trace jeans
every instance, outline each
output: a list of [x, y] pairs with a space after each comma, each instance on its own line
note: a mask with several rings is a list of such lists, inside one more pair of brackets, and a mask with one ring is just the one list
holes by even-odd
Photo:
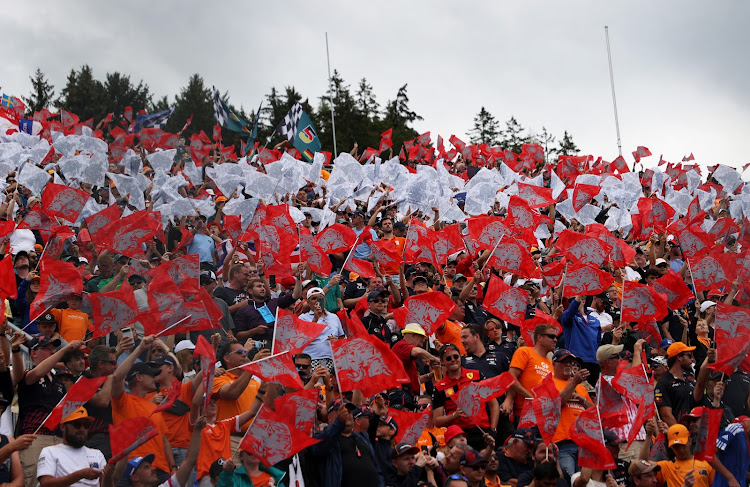
[[570, 440], [565, 440], [557, 443], [559, 454], [558, 462], [562, 470], [570, 476], [572, 476], [577, 470], [577, 465], [578, 445]]

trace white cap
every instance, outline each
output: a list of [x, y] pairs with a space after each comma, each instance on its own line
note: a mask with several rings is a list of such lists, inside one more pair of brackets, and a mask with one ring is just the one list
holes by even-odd
[[655, 260], [655, 265], [657, 266], [661, 264], [666, 264], [667, 262], [666, 260], [662, 258], [659, 258]]
[[195, 345], [189, 340], [185, 339], [177, 343], [175, 347], [174, 352], [177, 353], [183, 350], [193, 350], [195, 349]]
[[312, 295], [317, 294], [325, 295], [325, 293], [323, 289], [319, 287], [314, 287], [310, 289], [309, 289], [307, 293], [307, 298], [309, 299]]
[[708, 300], [705, 301], [700, 304], [700, 312], [704, 312], [710, 307], [716, 305], [716, 302]]

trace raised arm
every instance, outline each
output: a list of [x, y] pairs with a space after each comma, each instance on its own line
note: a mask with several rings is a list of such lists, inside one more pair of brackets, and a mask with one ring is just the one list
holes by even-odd
[[37, 382], [49, 373], [68, 351], [82, 347], [83, 342], [79, 340], [76, 340], [69, 343], [69, 344], [62, 348], [40, 363], [26, 374], [24, 378], [26, 384], [30, 385]]
[[120, 398], [125, 391], [125, 380], [130, 370], [138, 357], [143, 351], [148, 350], [155, 339], [153, 334], [142, 339], [139, 344], [117, 368], [112, 376], [112, 398]]

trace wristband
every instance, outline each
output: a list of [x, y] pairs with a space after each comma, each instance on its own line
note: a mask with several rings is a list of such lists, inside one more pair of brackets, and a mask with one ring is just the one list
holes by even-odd
[[11, 349], [12, 353], [16, 353], [20, 352], [20, 348], [17, 349], [13, 348], [15, 349]]

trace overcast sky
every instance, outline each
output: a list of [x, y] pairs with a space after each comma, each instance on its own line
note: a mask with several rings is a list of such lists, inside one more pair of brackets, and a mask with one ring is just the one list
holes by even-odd
[[452, 133], [468, 142], [467, 132], [482, 105], [503, 123], [513, 114], [523, 126], [538, 131], [544, 126], [559, 136], [567, 129], [583, 152], [613, 160], [617, 151], [604, 28], [609, 25], [623, 152], [628, 155], [639, 145], [648, 146], [655, 155], [676, 162], [692, 151], [699, 163], [723, 163], [737, 167], [750, 161], [745, 149], [750, 131], [750, 55], [749, 2], [661, 1], [594, 2], [574, 1], [315, 1], [134, 1], [38, 1], [7, 5], [0, 20], [0, 38], [4, 42], [1, 84], [4, 93], [27, 95], [30, 91], [29, 75], [40, 66], [60, 93], [70, 69], [89, 63], [98, 79], [115, 69], [147, 83], [156, 97], [175, 95], [193, 73], [200, 73], [207, 83], [229, 93], [232, 102], [253, 110], [272, 86], [293, 85], [316, 106], [327, 85], [325, 31], [329, 37], [331, 63], [353, 87], [362, 76], [372, 84], [381, 106], [406, 82], [412, 109], [425, 118], [415, 128], [449, 137]]

